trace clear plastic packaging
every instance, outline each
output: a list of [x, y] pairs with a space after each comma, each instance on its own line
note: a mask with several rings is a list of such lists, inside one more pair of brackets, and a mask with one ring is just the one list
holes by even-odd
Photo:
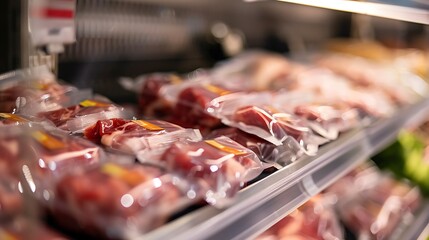
[[164, 150], [176, 141], [200, 141], [202, 137], [198, 129], [186, 129], [174, 124], [165, 121], [157, 120], [126, 120], [117, 118], [113, 119], [99, 120], [93, 125], [84, 130], [84, 134], [86, 138], [99, 143], [107, 147], [117, 150], [132, 154], [136, 154], [148, 151], [156, 150], [157, 151]]
[[38, 162], [33, 164], [39, 172], [44, 175], [48, 172], [58, 175], [77, 168], [82, 168], [100, 164], [105, 157], [102, 149], [89, 141], [78, 137], [69, 135], [54, 129], [37, 129], [31, 129], [28, 143], [34, 155], [34, 161]]
[[0, 222], [0, 239], [5, 240], [22, 240], [26, 239], [37, 240], [65, 240], [69, 239], [61, 234], [47, 227], [43, 224], [37, 221], [27, 219], [22, 216], [14, 218], [12, 221]]
[[[49, 190], [58, 178], [64, 174], [75, 169], [82, 169], [89, 168], [100, 163], [104, 158], [104, 152], [96, 145], [84, 139], [68, 135], [61, 131], [54, 129], [45, 129], [40, 126], [19, 125], [10, 127], [3, 129], [0, 133], [0, 149], [1, 153], [0, 160], [0, 174], [4, 180], [3, 190], [7, 191], [12, 194], [18, 194], [17, 190], [21, 193], [28, 190], [30, 195], [41, 201], [49, 201], [52, 194]], [[16, 181], [20, 184], [15, 185]]]
[[197, 142], [188, 142], [190, 143], [177, 142], [165, 151], [160, 160], [165, 166], [169, 170], [177, 173], [190, 181], [201, 183], [203, 189], [207, 189], [204, 197], [208, 203], [220, 207], [227, 205], [245, 183], [256, 177], [262, 172], [263, 168], [262, 162], [258, 158], [255, 153], [226, 137], [219, 137], [214, 139]]
[[284, 79], [291, 75], [299, 65], [291, 62], [282, 55], [259, 51], [249, 51], [229, 60], [222, 62], [215, 67], [210, 73], [211, 82], [214, 84], [219, 84], [229, 89], [235, 89], [245, 91], [255, 91], [274, 90], [278, 89], [278, 82], [284, 82]]
[[155, 167], [136, 165], [129, 166], [107, 163], [97, 168], [85, 171], [76, 171], [66, 176], [59, 181], [55, 189], [55, 200], [50, 207], [52, 215], [61, 226], [72, 231], [82, 232], [99, 237], [103, 236], [112, 239], [120, 239], [136, 237], [165, 223], [173, 213], [197, 201], [200, 194], [198, 189], [190, 187], [188, 183]]
[[52, 123], [48, 121], [43, 121], [45, 120], [35, 117], [29, 116], [25, 116], [20, 114], [4, 113], [0, 113], [0, 129], [6, 127], [21, 125], [29, 125], [27, 126], [38, 125], [48, 127], [53, 127]]
[[225, 136], [231, 139], [245, 147], [251, 150], [258, 156], [260, 160], [279, 169], [295, 161], [304, 154], [299, 146], [294, 141], [290, 142], [285, 141], [282, 145], [278, 146], [263, 139], [255, 135], [244, 132], [237, 128], [223, 128], [215, 130], [205, 137], [208, 139], [213, 139], [218, 137]]
[[93, 124], [99, 120], [105, 119], [116, 118], [125, 118], [127, 114], [126, 113], [123, 108], [109, 102], [94, 100], [84, 100], [77, 105], [52, 111], [42, 112], [37, 115], [38, 117], [46, 119], [52, 122], [56, 126], [61, 129], [66, 131], [70, 131], [76, 133], [82, 132], [85, 128]]
[[71, 105], [86, 98], [91, 97], [92, 93], [90, 90], [80, 90], [75, 87], [57, 82], [54, 76], [45, 65], [40, 67], [32, 68], [8, 73], [0, 76], [0, 111], [4, 112], [25, 114], [26, 115], [33, 115], [41, 111], [48, 111]]
[[282, 239], [287, 240], [339, 240], [344, 239], [344, 237], [339, 220], [334, 210], [330, 197], [321, 195], [321, 196], [314, 197], [299, 208], [281, 220], [265, 232], [256, 238], [259, 240], [278, 240]]
[[312, 94], [313, 96], [317, 96], [317, 100], [324, 102], [338, 102], [342, 104], [346, 104], [351, 108], [357, 109], [365, 115], [375, 117], [384, 117], [389, 116], [394, 113], [397, 107], [393, 101], [380, 89], [353, 85], [352, 83], [345, 78], [333, 73], [332, 71], [322, 68], [306, 67], [292, 77], [288, 79], [287, 90], [298, 93]]
[[290, 138], [295, 139], [295, 144], [302, 147], [302, 150], [311, 155], [316, 153], [319, 145], [328, 142], [327, 138], [323, 138], [316, 135], [305, 120], [298, 117], [292, 113], [277, 107], [273, 104], [275, 100], [272, 93], [263, 92], [263, 93], [246, 94], [238, 93], [218, 98], [212, 101], [209, 110], [213, 115], [221, 119], [223, 123], [229, 126], [236, 127], [244, 131], [260, 137], [278, 146], [282, 145], [284, 141], [291, 143]]
[[382, 91], [395, 103], [399, 105], [409, 104], [415, 102], [423, 96], [427, 95], [429, 88], [427, 84], [418, 76], [413, 74], [410, 69], [407, 69], [407, 66], [401, 66], [401, 64], [393, 64], [390, 62], [381, 62], [372, 61], [350, 55], [342, 54], [326, 54], [318, 57], [316, 63], [321, 66], [327, 68], [336, 73], [347, 78], [354, 84], [369, 89], [378, 89]]
[[[221, 123], [219, 119], [211, 115], [208, 111], [208, 107], [213, 99], [232, 93], [233, 92], [218, 85], [211, 84], [208, 78], [198, 78], [178, 85], [174, 85], [164, 88], [163, 94], [166, 96], [170, 96], [171, 100], [174, 104], [173, 114], [171, 121], [185, 127], [198, 128], [202, 130], [217, 128]], [[173, 98], [177, 95], [176, 99]]]
[[[18, 188], [19, 180], [16, 176], [12, 176], [5, 172], [1, 170], [0, 171], [0, 219], [7, 219], [18, 214], [22, 212], [23, 208], [23, 197], [20, 192]], [[0, 161], [0, 166], [2, 163]]]
[[395, 180], [389, 175], [379, 172], [373, 168], [361, 168], [361, 170], [353, 172], [329, 188], [328, 192], [337, 194], [339, 201], [337, 205], [338, 211], [343, 221], [350, 230], [360, 239], [388, 239], [395, 230], [403, 218], [404, 215], [411, 214], [420, 206], [421, 201], [421, 197], [420, 193], [416, 187], [412, 187], [405, 183]]
[[339, 133], [353, 128], [362, 125], [363, 121], [361, 117], [358, 109], [352, 107], [345, 103], [318, 98], [316, 95], [309, 93], [299, 92], [290, 92], [282, 91], [275, 94], [274, 99], [274, 104], [293, 113], [297, 116], [306, 119], [312, 130], [324, 137], [333, 140], [337, 138]]
[[141, 111], [144, 116], [149, 117], [160, 118], [164, 118], [170, 115], [173, 108], [173, 104], [165, 99], [160, 93], [160, 91], [164, 86], [180, 84], [184, 81], [181, 77], [175, 74], [171, 73], [152, 73], [154, 74], [145, 75], [137, 77], [135, 80], [124, 78], [120, 79], [121, 85], [126, 89], [130, 91], [136, 92], [138, 95], [139, 106]]

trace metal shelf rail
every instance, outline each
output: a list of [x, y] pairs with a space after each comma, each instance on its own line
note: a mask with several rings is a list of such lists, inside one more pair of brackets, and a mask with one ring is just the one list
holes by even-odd
[[[253, 237], [267, 229], [335, 181], [344, 175], [350, 170], [373, 155], [393, 141], [400, 130], [408, 124], [422, 122], [426, 119], [429, 112], [429, 98], [423, 100], [416, 104], [402, 109], [394, 116], [388, 119], [380, 120], [368, 127], [354, 130], [344, 134], [337, 140], [321, 148], [319, 154], [313, 157], [305, 157], [294, 163], [289, 165], [242, 190], [238, 195], [233, 205], [225, 209], [218, 209], [208, 206], [187, 215], [141, 237], [145, 239], [184, 239], [188, 240], [199, 239], [245, 239]], [[429, 219], [425, 218], [426, 224]]]

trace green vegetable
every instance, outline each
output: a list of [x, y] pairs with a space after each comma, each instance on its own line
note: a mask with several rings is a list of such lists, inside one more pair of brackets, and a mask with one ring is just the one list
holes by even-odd
[[404, 131], [399, 134], [395, 142], [377, 155], [373, 157], [374, 162], [381, 168], [390, 170], [399, 178], [406, 178], [420, 187], [423, 193], [429, 196], [429, 164], [424, 161], [425, 151], [426, 145], [425, 141], [416, 134]]

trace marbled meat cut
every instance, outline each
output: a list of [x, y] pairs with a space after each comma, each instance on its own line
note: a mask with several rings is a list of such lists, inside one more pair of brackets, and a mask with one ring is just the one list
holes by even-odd
[[[157, 147], [155, 143], [151, 142], [150, 138], [164, 135], [185, 129], [181, 127], [165, 121], [157, 120], [126, 120], [118, 118], [112, 118], [114, 119], [99, 120], [93, 125], [84, 130], [84, 134], [86, 138], [114, 149], [130, 153], [135, 153], [146, 148]], [[180, 136], [173, 135], [171, 136], [167, 136], [162, 143], [157, 143], [158, 147], [167, 144], [180, 138]], [[192, 138], [192, 136], [186, 136], [186, 134], [181, 138]]]
[[76, 172], [61, 179], [56, 188], [56, 197], [52, 211], [54, 217], [62, 226], [75, 231], [84, 231], [88, 233], [105, 235], [109, 238], [120, 238], [130, 224], [136, 229], [146, 231], [162, 224], [167, 220], [168, 211], [180, 197], [180, 192], [175, 186], [168, 182], [163, 182], [160, 169], [138, 165], [124, 166], [108, 163], [98, 168], [83, 172]]
[[276, 139], [284, 139], [288, 135], [299, 141], [303, 140], [305, 135], [310, 131], [309, 128], [302, 126], [298, 121], [293, 115], [285, 114], [280, 114], [275, 110], [265, 107], [249, 106], [245, 106], [238, 109], [233, 116], [233, 120], [239, 123], [242, 123], [251, 126], [257, 127], [267, 132], [272, 134]]
[[222, 136], [225, 136], [231, 139], [254, 152], [262, 161], [273, 161], [277, 158], [273, 155], [277, 152], [275, 150], [277, 146], [255, 135], [247, 133], [239, 129], [235, 128], [223, 128], [212, 131], [206, 138], [210, 139]]
[[226, 137], [221, 137], [214, 140], [209, 140], [197, 142], [185, 143], [176, 143], [166, 150], [160, 160], [165, 162], [168, 169], [176, 172], [189, 179], [196, 181], [202, 181], [208, 186], [211, 192], [224, 192], [223, 198], [233, 196], [247, 180], [248, 173], [256, 169], [260, 169], [261, 164], [259, 160], [251, 159], [256, 157], [254, 153], [238, 144]]
[[207, 113], [206, 109], [210, 102], [214, 99], [224, 94], [228, 93], [228, 91], [219, 88], [208, 84], [208, 87], [202, 86], [193, 86], [185, 89], [180, 93], [178, 97], [178, 101], [174, 110], [174, 115], [172, 121], [177, 123], [185, 127], [197, 127], [210, 128], [212, 129], [218, 127], [221, 123], [219, 119], [214, 117]]
[[139, 94], [139, 105], [144, 115], [150, 117], [164, 118], [171, 115], [172, 111], [172, 105], [165, 100], [160, 94], [160, 90], [163, 86], [180, 83], [182, 80], [179, 76], [172, 74], [163, 74], [160, 73], [156, 74], [152, 74], [146, 77]]

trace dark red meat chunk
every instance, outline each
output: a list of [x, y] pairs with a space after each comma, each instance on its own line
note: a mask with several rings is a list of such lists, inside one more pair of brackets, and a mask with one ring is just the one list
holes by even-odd
[[276, 139], [284, 139], [285, 136], [288, 135], [299, 141], [303, 140], [306, 133], [308, 133], [309, 129], [296, 124], [293, 122], [297, 120], [292, 117], [294, 116], [287, 117], [281, 116], [283, 115], [276, 116], [277, 112], [272, 110], [268, 108], [264, 108], [253, 106], [246, 106], [238, 109], [234, 114], [232, 119], [237, 122], [243, 123], [247, 125], [256, 127], [260, 128], [265, 131], [272, 134]]
[[211, 101], [218, 97], [222, 95], [220, 94], [209, 90], [203, 86], [195, 86], [184, 89], [178, 96], [178, 101], [174, 110], [174, 115], [173, 122], [180, 124], [185, 127], [200, 127], [212, 129], [217, 127], [221, 125], [220, 119], [214, 117], [207, 113], [206, 108]]
[[170, 183], [162, 181], [162, 172], [156, 168], [137, 165], [129, 166], [121, 166], [113, 164], [106, 164], [99, 168], [83, 172], [78, 172], [64, 177], [56, 187], [57, 198], [54, 203], [53, 214], [54, 218], [58, 220], [62, 226], [75, 231], [84, 231], [90, 234], [101, 235], [110, 238], [122, 238], [129, 224], [135, 225], [136, 229], [146, 231], [162, 224], [167, 220], [169, 207], [173, 206], [180, 197], [180, 191]]
[[166, 101], [160, 94], [160, 90], [163, 86], [180, 83], [182, 80], [179, 76], [172, 74], [159, 74], [152, 74], [146, 77], [139, 95], [139, 105], [142, 111], [143, 115], [150, 117], [165, 118], [171, 116], [172, 110], [171, 104]]

